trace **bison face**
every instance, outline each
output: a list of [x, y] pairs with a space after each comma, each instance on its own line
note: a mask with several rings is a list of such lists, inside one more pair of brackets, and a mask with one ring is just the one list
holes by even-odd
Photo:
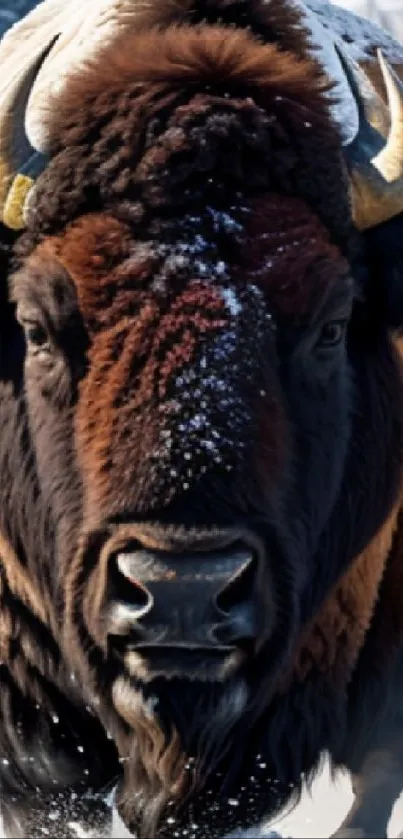
[[[302, 201], [272, 196], [161, 222], [158, 241], [136, 240], [129, 226], [109, 215], [89, 215], [70, 225], [62, 236], [45, 239], [26, 259], [12, 283], [18, 318], [25, 333], [25, 393], [40, 486], [57, 534], [53, 569], [67, 606], [63, 622], [66, 657], [81, 677], [125, 757], [159, 765], [161, 744], [154, 730], [179, 739], [181, 754], [194, 754], [201, 747], [214, 752], [213, 731], [220, 742], [243, 717], [266, 705], [290, 656], [297, 632], [384, 516], [385, 497], [368, 497], [367, 473], [387, 455], [376, 424], [388, 397], [387, 385], [376, 364], [395, 367], [386, 335], [380, 328], [369, 339], [350, 270], [315, 216]], [[175, 784], [184, 764], [175, 762]]]
[[[76, 79], [62, 115], [67, 125], [56, 154], [35, 190], [12, 292], [25, 338], [24, 393], [39, 492], [53, 538], [50, 565], [39, 573], [52, 581], [63, 608], [57, 618], [64, 656], [119, 750], [127, 782], [121, 798], [128, 818], [142, 810], [148, 836], [167, 798], [181, 799], [222, 765], [234, 772], [246, 753], [259, 752], [260, 720], [270, 718], [271, 701], [286, 671], [292, 669], [298, 635], [351, 562], [380, 526], [395, 500], [401, 463], [401, 378], [380, 298], [364, 283], [351, 255], [349, 210], [338, 137], [329, 122], [316, 71], [245, 38], [216, 30], [203, 40], [189, 29], [178, 42], [178, 31], [128, 47], [124, 73], [118, 59], [105, 95], [98, 71], [88, 81]], [[231, 98], [222, 84], [216, 97], [207, 91], [216, 77], [244, 92], [253, 88], [261, 107], [248, 96]]]
[[255, 657], [275, 641], [276, 656], [269, 663], [277, 671], [301, 615], [301, 603], [312, 577], [320, 540], [340, 491], [351, 428], [351, 372], [346, 350], [346, 334], [355, 290], [348, 268], [313, 215], [300, 201], [273, 198], [189, 217], [162, 226], [159, 241], [137, 242], [126, 225], [108, 216], [88, 216], [36, 249], [14, 280], [18, 317], [26, 335], [25, 382], [31, 429], [42, 490], [57, 522], [57, 553], [67, 593], [70, 626], [118, 671], [148, 683], [159, 676], [222, 681], [248, 670]]

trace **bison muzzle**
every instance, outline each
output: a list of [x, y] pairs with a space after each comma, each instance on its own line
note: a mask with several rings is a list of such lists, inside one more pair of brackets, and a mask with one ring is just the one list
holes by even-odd
[[[258, 636], [257, 600], [260, 562], [255, 540], [246, 541], [230, 532], [196, 533], [185, 539], [183, 533], [176, 539], [172, 532], [155, 534], [153, 528], [125, 526], [118, 530], [101, 550], [100, 565], [107, 563], [105, 602], [96, 608], [95, 621], [102, 623], [109, 643], [119, 649], [124, 658], [126, 667], [135, 677], [152, 679], [159, 675], [169, 678], [183, 676], [220, 680], [237, 667], [247, 652], [247, 646], [255, 644]], [[267, 608], [271, 601], [266, 594]]]

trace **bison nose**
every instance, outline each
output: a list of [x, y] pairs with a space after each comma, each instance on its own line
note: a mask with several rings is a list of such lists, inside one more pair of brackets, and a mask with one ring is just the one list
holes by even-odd
[[256, 560], [252, 550], [239, 541], [218, 550], [181, 552], [177, 553], [146, 549], [137, 544], [120, 551], [112, 557], [111, 574], [114, 583], [109, 613], [112, 618], [110, 635], [129, 635], [131, 648], [145, 652], [146, 647], [177, 647], [199, 650], [203, 648], [228, 649], [254, 639], [257, 631], [254, 608], [253, 587]]

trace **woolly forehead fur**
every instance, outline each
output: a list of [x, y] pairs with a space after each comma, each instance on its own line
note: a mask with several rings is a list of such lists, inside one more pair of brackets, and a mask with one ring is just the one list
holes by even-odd
[[139, 7], [135, 31], [117, 33], [115, 42], [99, 48], [98, 53], [72, 73], [65, 88], [62, 112], [56, 99], [49, 112], [49, 130], [57, 149], [63, 146], [62, 129], [77, 122], [77, 113], [87, 109], [89, 119], [97, 116], [97, 100], [101, 95], [100, 107], [108, 96], [126, 92], [129, 86], [136, 85], [140, 89], [147, 85], [202, 89], [208, 84], [216, 88], [224, 84], [231, 94], [255, 93], [262, 102], [281, 87], [284, 96], [299, 100], [325, 117], [323, 92], [329, 88], [320, 66], [309, 57], [307, 33], [299, 22], [299, 12], [285, 2], [226, 0], [162, 0]]
[[[348, 184], [339, 134], [329, 114], [330, 84], [308, 50], [308, 35], [300, 24], [299, 13], [286, 2], [212, 0], [208, 2], [163, 0], [139, 6], [135, 30], [117, 33], [115, 41], [103, 47], [64, 81], [62, 102], [55, 91], [49, 107], [47, 132], [52, 141], [52, 158], [46, 172], [39, 177], [27, 215], [30, 246], [44, 235], [60, 231], [72, 219], [89, 211], [116, 210], [116, 204], [137, 202], [140, 182], [149, 179], [151, 165], [158, 182], [173, 163], [159, 148], [150, 160], [145, 161], [147, 151], [171, 126], [170, 148], [187, 147], [192, 168], [208, 174], [205, 158], [200, 169], [201, 145], [206, 146], [199, 133], [192, 144], [190, 118], [200, 107], [216, 110], [233, 106], [240, 116], [239, 135], [248, 142], [251, 165], [235, 185], [243, 191], [258, 187], [260, 193], [272, 191], [303, 197], [325, 224], [332, 237], [345, 253], [351, 250], [352, 227]], [[215, 182], [220, 180], [221, 160], [210, 165]], [[165, 204], [183, 200], [183, 190], [163, 200]], [[130, 209], [130, 221], [138, 222], [138, 204]], [[175, 116], [177, 109], [186, 105], [188, 113]], [[229, 157], [235, 155], [240, 144], [233, 143]], [[155, 215], [156, 203], [154, 194], [150, 199]]]

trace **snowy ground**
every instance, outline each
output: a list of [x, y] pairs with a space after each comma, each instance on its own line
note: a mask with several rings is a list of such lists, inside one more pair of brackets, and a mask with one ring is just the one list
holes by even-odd
[[[299, 806], [291, 813], [287, 815], [270, 827], [285, 837], [292, 837], [292, 839], [321, 839], [331, 835], [340, 824], [352, 803], [352, 795], [350, 783], [347, 776], [340, 775], [336, 782], [332, 784], [327, 766], [314, 785], [312, 795], [305, 793]], [[403, 828], [403, 796], [397, 803], [389, 827], [389, 837], [397, 837]], [[111, 839], [124, 839], [131, 836], [125, 829], [120, 820], [116, 817], [111, 834]], [[256, 831], [242, 833], [242, 837], [256, 837]], [[87, 835], [84, 828], [81, 832], [78, 828], [77, 836], [84, 839]], [[262, 838], [271, 834], [269, 826], [267, 832], [261, 833]], [[0, 839], [4, 839], [4, 835], [0, 827]], [[51, 822], [49, 826], [51, 835]]]

